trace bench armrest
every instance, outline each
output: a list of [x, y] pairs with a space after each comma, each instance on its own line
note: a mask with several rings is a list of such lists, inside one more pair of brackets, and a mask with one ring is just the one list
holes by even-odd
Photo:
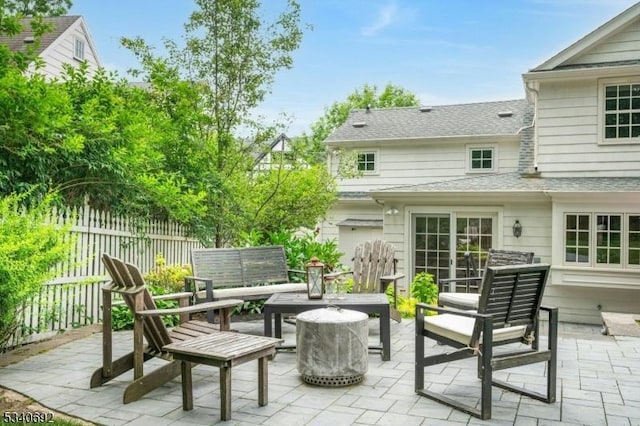
[[160, 316], [198, 312], [232, 308], [243, 304], [243, 300], [233, 299], [227, 299], [229, 300], [209, 302], [184, 307], [150, 310], [146, 310], [138, 312], [137, 315], [141, 317], [154, 316]]
[[306, 274], [306, 270], [289, 269], [288, 268], [287, 272], [292, 273], [302, 274]]

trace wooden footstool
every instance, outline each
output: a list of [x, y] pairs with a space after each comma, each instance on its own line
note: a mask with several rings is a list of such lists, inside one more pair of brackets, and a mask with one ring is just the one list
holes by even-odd
[[268, 359], [275, 354], [276, 345], [284, 341], [281, 339], [230, 332], [220, 332], [181, 342], [177, 342], [164, 346], [164, 350], [172, 354], [174, 359], [181, 362], [183, 410], [187, 411], [193, 409], [193, 398], [191, 368], [193, 363], [214, 366], [220, 368], [221, 420], [231, 420], [231, 367], [256, 359], [258, 360], [258, 400], [260, 407], [268, 404]]

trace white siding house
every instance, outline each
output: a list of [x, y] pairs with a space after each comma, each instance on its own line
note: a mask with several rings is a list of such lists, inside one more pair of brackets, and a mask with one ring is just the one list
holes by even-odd
[[[45, 17], [44, 21], [52, 25], [53, 29], [42, 37], [40, 44], [35, 50], [44, 63], [44, 67], [37, 71], [50, 78], [60, 77], [63, 70], [63, 64], [68, 64], [77, 67], [85, 60], [88, 66], [89, 75], [93, 75], [96, 70], [102, 66], [90, 33], [82, 16], [61, 16], [57, 17]], [[34, 43], [34, 39], [30, 24], [30, 18], [26, 18], [21, 21], [23, 28], [22, 32], [12, 37], [0, 36], [0, 44], [5, 44], [13, 51], [23, 50]], [[34, 72], [35, 68], [33, 64], [29, 67], [29, 72]]]
[[[357, 152], [362, 177], [339, 181], [340, 198], [322, 225], [323, 238], [338, 238], [340, 248], [351, 256], [350, 225], [370, 224], [356, 235], [362, 239], [378, 235], [396, 245], [400, 268], [408, 276], [405, 289], [416, 272], [428, 271], [440, 279], [461, 274], [461, 253], [471, 251], [479, 258], [490, 247], [535, 252], [536, 261], [552, 263], [552, 275], [545, 294], [545, 303], [558, 306], [563, 321], [600, 323], [599, 310], [640, 313], [640, 4], [635, 5], [523, 76], [526, 100], [421, 108], [353, 111], [347, 122], [325, 140], [330, 153], [330, 168], [336, 173], [337, 157], [347, 150]], [[512, 227], [517, 223], [522, 227], [521, 235], [516, 237]]]

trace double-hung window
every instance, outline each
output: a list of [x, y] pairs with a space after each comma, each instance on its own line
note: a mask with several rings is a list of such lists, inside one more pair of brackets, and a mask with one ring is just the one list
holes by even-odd
[[603, 98], [601, 101], [603, 108], [602, 117], [603, 127], [602, 131], [604, 142], [627, 142], [631, 141], [635, 138], [640, 138], [640, 82], [629, 82], [621, 84], [602, 84], [602, 90]]
[[75, 39], [74, 37], [74, 53], [73, 55], [74, 59], [80, 60], [81, 61], [85, 59], [85, 41], [80, 38], [76, 37]]
[[626, 213], [593, 213], [566, 213], [564, 223], [564, 262], [569, 265], [620, 268], [635, 268], [640, 267], [640, 214]]

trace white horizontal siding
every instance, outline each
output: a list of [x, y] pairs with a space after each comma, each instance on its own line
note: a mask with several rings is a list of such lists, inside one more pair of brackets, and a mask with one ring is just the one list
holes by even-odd
[[634, 60], [640, 57], [640, 23], [636, 22], [624, 30], [614, 35], [595, 46], [586, 53], [570, 61], [569, 64], [583, 64], [630, 60]]
[[[466, 141], [451, 143], [426, 143], [419, 145], [401, 145], [397, 143], [392, 143], [386, 146], [372, 148], [358, 147], [359, 152], [371, 150], [377, 152], [378, 172], [372, 175], [367, 174], [357, 178], [349, 179], [341, 179], [338, 183], [338, 191], [366, 191], [405, 185], [420, 184], [470, 176], [466, 171], [467, 144], [475, 146], [492, 146], [496, 147], [498, 172], [508, 172], [517, 170], [518, 160], [519, 141], [514, 138], [513, 142], [500, 142], [476, 143], [472, 138]], [[336, 174], [337, 166], [335, 160], [331, 170]]]
[[636, 144], [607, 145], [599, 143], [598, 112], [598, 85], [596, 80], [590, 81], [560, 82], [551, 82], [542, 84], [537, 105], [537, 136], [538, 140], [537, 155], [538, 170], [546, 176], [640, 176], [640, 142]]
[[79, 21], [75, 23], [43, 52], [41, 56], [45, 62], [45, 66], [41, 72], [48, 76], [55, 77], [61, 76], [63, 72], [63, 65], [68, 64], [78, 68], [80, 61], [74, 59], [75, 43], [75, 37], [85, 41], [84, 58], [89, 63], [89, 76], [92, 76], [98, 68], [98, 60], [95, 56], [90, 44], [90, 39], [84, 31]]

